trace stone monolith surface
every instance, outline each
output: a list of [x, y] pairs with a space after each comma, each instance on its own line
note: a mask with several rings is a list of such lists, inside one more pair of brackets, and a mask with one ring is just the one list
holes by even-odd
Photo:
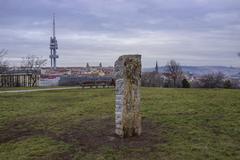
[[115, 63], [115, 69], [114, 67], [115, 72], [116, 86], [116, 92], [115, 125], [116, 123], [115, 133], [121, 137], [125, 137], [138, 136], [141, 134], [142, 129], [140, 109], [140, 94], [141, 72], [141, 55], [124, 55], [119, 57], [117, 61]]

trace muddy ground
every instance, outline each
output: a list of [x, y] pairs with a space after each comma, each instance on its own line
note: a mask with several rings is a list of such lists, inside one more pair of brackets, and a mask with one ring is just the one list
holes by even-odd
[[108, 117], [109, 118], [97, 119], [88, 119], [82, 120], [76, 125], [69, 126], [63, 131], [59, 133], [52, 132], [48, 130], [42, 129], [35, 129], [34, 124], [38, 124], [39, 120], [33, 119], [34, 120], [26, 119], [22, 119], [16, 120], [8, 124], [0, 130], [0, 143], [13, 142], [22, 140], [31, 136], [46, 136], [58, 141], [61, 141], [72, 146], [68, 152], [60, 155], [53, 155], [52, 159], [63, 159], [67, 160], [73, 158], [75, 154], [81, 152], [81, 154], [88, 153], [96, 153], [101, 152], [101, 147], [109, 147], [115, 150], [120, 150], [124, 148], [140, 149], [145, 148], [145, 152], [141, 152], [141, 155], [137, 155], [133, 153], [129, 153], [128, 157], [130, 156], [137, 157], [135, 156], [143, 157], [147, 157], [149, 152], [153, 152], [155, 149], [155, 145], [162, 143], [166, 143], [167, 140], [159, 136], [159, 132], [161, 132], [162, 126], [147, 119], [143, 119], [143, 131], [141, 136], [128, 138], [123, 139], [114, 134], [114, 118]]

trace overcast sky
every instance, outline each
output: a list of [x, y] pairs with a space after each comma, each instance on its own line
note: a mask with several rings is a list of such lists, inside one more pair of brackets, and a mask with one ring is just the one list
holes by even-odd
[[52, 15], [54, 11], [56, 15], [56, 31], [59, 48], [58, 52], [59, 58], [56, 64], [60, 66], [84, 66], [88, 62], [93, 65], [97, 65], [101, 61], [104, 66], [112, 65], [119, 55], [126, 54], [142, 54], [143, 67], [154, 67], [156, 59], [161, 66], [171, 59], [175, 59], [183, 65], [210, 65], [233, 66], [240, 66], [240, 58], [237, 57], [237, 53], [240, 52], [240, 0], [0, 0], [0, 48], [9, 49], [7, 57], [14, 65], [18, 65], [18, 60], [27, 55], [38, 55], [49, 59], [49, 38], [52, 33]]

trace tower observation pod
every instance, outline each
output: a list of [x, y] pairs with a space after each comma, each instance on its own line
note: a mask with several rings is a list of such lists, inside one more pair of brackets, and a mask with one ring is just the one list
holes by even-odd
[[51, 38], [50, 36], [50, 55], [49, 57], [51, 61], [51, 68], [56, 69], [56, 59], [60, 57], [57, 55], [57, 51], [58, 47], [57, 41], [55, 33], [55, 16], [53, 13], [53, 34]]

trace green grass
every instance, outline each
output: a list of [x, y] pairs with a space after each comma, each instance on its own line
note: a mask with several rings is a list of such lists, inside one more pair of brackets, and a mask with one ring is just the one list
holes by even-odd
[[27, 93], [10, 93], [0, 94], [0, 159], [6, 160], [25, 159], [90, 159], [118, 159], [135, 160], [148, 159], [181, 160], [197, 160], [208, 159], [213, 160], [220, 159], [224, 160], [233, 159], [231, 160], [240, 159], [240, 90], [209, 89], [171, 89], [149, 88], [141, 88], [142, 105], [141, 107], [143, 119], [143, 134], [139, 137], [122, 140], [114, 136], [114, 89], [80, 89], [52, 91], [46, 91]]
[[0, 146], [1, 154], [0, 152], [0, 157], [4, 159], [29, 159], [30, 157], [33, 159], [42, 158], [49, 159], [56, 158], [62, 154], [68, 152], [69, 147], [70, 146], [63, 143], [55, 141], [47, 137], [46, 137], [40, 136], [42, 137], [31, 137], [14, 143], [10, 142]]

